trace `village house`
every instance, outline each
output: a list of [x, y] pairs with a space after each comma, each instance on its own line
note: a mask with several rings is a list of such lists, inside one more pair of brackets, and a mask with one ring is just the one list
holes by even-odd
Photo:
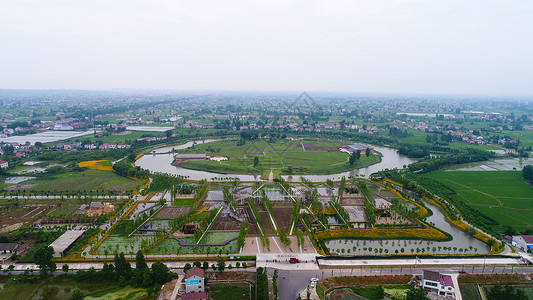
[[185, 294], [182, 295], [182, 299], [186, 299], [193, 300], [207, 299], [204, 286], [205, 281], [204, 276], [204, 270], [197, 267], [193, 267], [186, 272], [185, 277]]
[[438, 272], [427, 270], [423, 270], [423, 279], [422, 288], [426, 290], [429, 293], [454, 299], [455, 298], [454, 285], [451, 276], [447, 275], [443, 275]]

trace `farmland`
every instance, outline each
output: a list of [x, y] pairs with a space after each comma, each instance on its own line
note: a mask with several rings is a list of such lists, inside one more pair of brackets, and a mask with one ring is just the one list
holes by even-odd
[[[372, 155], [367, 158], [364, 154], [353, 166], [348, 163], [349, 154], [338, 152], [337, 148], [350, 142], [305, 140], [300, 141], [278, 140], [271, 142], [262, 139], [258, 140], [248, 141], [243, 145], [239, 145], [238, 141], [232, 140], [221, 141], [198, 145], [192, 148], [181, 151], [180, 153], [207, 153], [208, 155], [229, 157], [228, 161], [217, 162], [213, 161], [189, 161], [180, 163], [179, 166], [186, 168], [227, 173], [264, 174], [271, 169], [279, 171], [283, 174], [327, 174], [359, 168], [374, 164], [380, 161], [380, 155]], [[258, 156], [258, 164], [254, 166], [254, 158]]]
[[134, 190], [143, 184], [143, 182], [120, 176], [111, 171], [94, 170], [75, 171], [42, 178], [38, 178], [27, 181], [25, 184], [37, 184], [29, 190], [29, 191], [44, 193], [49, 192], [51, 193], [69, 191], [83, 191], [87, 192], [92, 191], [107, 191], [121, 193], [128, 193]]
[[451, 196], [463, 201], [497, 221], [502, 225], [509, 225], [520, 231], [529, 228], [533, 221], [533, 207], [531, 203], [533, 192], [533, 188], [522, 179], [521, 172], [511, 171], [441, 171], [430, 173], [424, 176], [437, 180], [454, 190], [456, 194]]

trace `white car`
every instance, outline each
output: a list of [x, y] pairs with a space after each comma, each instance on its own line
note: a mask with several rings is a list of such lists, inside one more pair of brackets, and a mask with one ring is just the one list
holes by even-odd
[[311, 282], [310, 285], [310, 287], [313, 287], [311, 288], [315, 287], [315, 282]]
[[312, 281], [310, 282], [315, 282], [319, 281], [319, 279], [315, 277], [310, 279]]

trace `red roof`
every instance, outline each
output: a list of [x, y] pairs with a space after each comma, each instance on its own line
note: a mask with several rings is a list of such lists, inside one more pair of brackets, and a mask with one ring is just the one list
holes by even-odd
[[206, 293], [204, 292], [199, 292], [197, 293], [189, 293], [181, 295], [181, 299], [184, 300], [201, 300], [206, 299]]
[[450, 287], [454, 287], [453, 282], [451, 277], [447, 275], [441, 275], [440, 278], [440, 284], [443, 286]]
[[187, 271], [185, 275], [185, 279], [187, 279], [192, 276], [195, 275], [199, 276], [200, 277], [204, 277], [204, 270], [200, 268], [196, 267], [193, 267]]
[[527, 244], [533, 244], [533, 235], [522, 235], [522, 237]]

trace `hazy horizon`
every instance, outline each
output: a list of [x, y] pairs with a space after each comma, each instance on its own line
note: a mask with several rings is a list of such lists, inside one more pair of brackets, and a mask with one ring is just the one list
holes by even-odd
[[0, 50], [1, 63], [0, 90], [70, 90], [103, 91], [137, 90], [185, 92], [266, 92], [297, 93], [305, 90], [312, 93], [497, 96], [533, 96], [533, 40], [533, 3], [529, 1], [447, 1], [443, 0], [309, 1], [290, 0], [252, 1], [114, 1], [99, 0], [84, 2], [27, 0], [23, 1], [0, 1], [0, 37], [4, 43]]

